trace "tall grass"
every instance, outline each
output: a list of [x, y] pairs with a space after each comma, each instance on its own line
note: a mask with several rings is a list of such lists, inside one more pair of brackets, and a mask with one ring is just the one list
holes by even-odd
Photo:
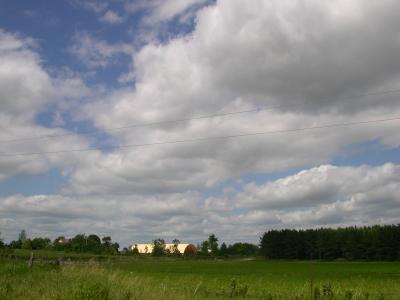
[[135, 261], [122, 263], [77, 263], [59, 266], [54, 264], [34, 263], [33, 268], [29, 270], [26, 263], [14, 261], [0, 261], [0, 299], [56, 299], [60, 300], [75, 299], [87, 300], [130, 299], [292, 299], [360, 299], [364, 300], [400, 299], [400, 264], [396, 263], [389, 264], [315, 263], [312, 282], [309, 276], [309, 267], [306, 263], [284, 262], [234, 262], [230, 261], [218, 262], [195, 261], [179, 262], [157, 260], [142, 262]]

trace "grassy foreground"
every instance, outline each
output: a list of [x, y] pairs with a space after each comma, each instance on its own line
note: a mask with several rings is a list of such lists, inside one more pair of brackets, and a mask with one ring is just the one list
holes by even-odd
[[24, 261], [0, 260], [0, 299], [202, 299], [222, 299], [235, 298], [258, 299], [400, 299], [400, 262], [388, 263], [308, 262], [298, 262], [251, 260], [202, 261], [192, 260], [160, 260], [131, 258], [123, 261], [67, 263], [60, 265], [36, 262], [30, 270]]

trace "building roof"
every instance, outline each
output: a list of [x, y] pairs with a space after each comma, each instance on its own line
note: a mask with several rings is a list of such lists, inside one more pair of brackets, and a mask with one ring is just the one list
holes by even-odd
[[[138, 249], [139, 253], [152, 253], [154, 245], [152, 244], [135, 244], [130, 247], [131, 251], [132, 250], [136, 247]], [[192, 245], [190, 244], [177, 244], [177, 250], [183, 255], [187, 246]], [[166, 248], [166, 250], [168, 250], [171, 252], [175, 251], [174, 250], [174, 245], [176, 244], [165, 244]]]

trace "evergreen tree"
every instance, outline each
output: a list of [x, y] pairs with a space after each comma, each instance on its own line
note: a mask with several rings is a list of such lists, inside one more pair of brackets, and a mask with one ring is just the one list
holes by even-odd
[[212, 254], [215, 255], [219, 254], [218, 253], [218, 238], [213, 234], [211, 235], [210, 235], [208, 239], [209, 249], [210, 249]]
[[351, 260], [358, 260], [362, 259], [373, 260], [400, 260], [400, 225], [386, 225], [384, 226], [360, 227], [352, 227], [332, 229], [326, 228], [303, 230], [271, 230], [267, 232], [261, 237], [260, 244], [260, 252], [264, 257], [272, 259], [323, 259], [328, 260], [341, 258]]
[[18, 240], [21, 241], [21, 244], [24, 244], [27, 239], [27, 235], [25, 230], [21, 230], [21, 232], [20, 232]]
[[219, 255], [225, 257], [228, 255], [228, 248], [226, 244], [224, 243], [222, 243], [219, 251]]

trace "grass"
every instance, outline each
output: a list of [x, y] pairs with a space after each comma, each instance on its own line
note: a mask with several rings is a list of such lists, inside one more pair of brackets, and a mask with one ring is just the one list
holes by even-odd
[[6, 260], [0, 261], [0, 299], [145, 299], [229, 299], [233, 298], [260, 299], [400, 299], [400, 263], [326, 262], [303, 262], [248, 260], [221, 260], [213, 261], [153, 259], [138, 259], [130, 258], [119, 261], [115, 260], [108, 262], [76, 262], [59, 266], [51, 263], [34, 263], [33, 269], [28, 269], [26, 262]]

